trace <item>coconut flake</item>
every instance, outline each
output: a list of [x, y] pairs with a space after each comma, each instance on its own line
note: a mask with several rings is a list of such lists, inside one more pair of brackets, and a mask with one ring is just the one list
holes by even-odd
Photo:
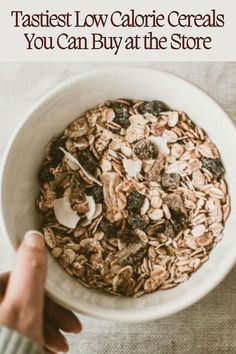
[[166, 114], [168, 118], [168, 125], [169, 127], [173, 127], [177, 125], [175, 124], [177, 124], [179, 119], [179, 115], [177, 111], [169, 111], [171, 112], [166, 112]]
[[167, 142], [165, 138], [158, 136], [156, 136], [152, 135], [148, 137], [149, 141], [155, 145], [164, 156], [168, 156], [170, 154], [170, 150], [167, 144]]
[[60, 148], [64, 153], [67, 159], [73, 163], [73, 164], [78, 166], [86, 176], [89, 179], [99, 185], [102, 186], [102, 183], [97, 179], [85, 170], [83, 166], [80, 163], [74, 156], [64, 149], [62, 148]]
[[171, 173], [181, 173], [188, 165], [186, 161], [175, 161], [166, 168], [166, 172], [170, 174]]
[[93, 219], [97, 218], [102, 212], [102, 204], [101, 203], [97, 203], [96, 206], [96, 208], [94, 214], [92, 218]]
[[76, 158], [71, 154], [62, 148], [60, 148], [64, 153], [65, 154], [66, 162], [72, 170], [78, 170], [79, 168], [78, 162]]
[[86, 199], [88, 203], [89, 209], [89, 210], [86, 214], [86, 216], [88, 220], [92, 219], [93, 216], [95, 212], [96, 206], [94, 199], [92, 196], [86, 196]]
[[91, 223], [93, 219], [97, 218], [102, 212], [102, 205], [101, 203], [97, 203], [96, 206], [95, 211], [92, 217], [93, 218], [88, 219], [87, 217], [81, 222], [81, 226], [87, 226]]
[[142, 167], [142, 162], [141, 160], [137, 160], [123, 159], [123, 165], [125, 170], [128, 175], [128, 176], [132, 177], [136, 177], [140, 172]]
[[126, 157], [130, 157], [132, 154], [132, 150], [131, 148], [124, 145], [122, 145], [120, 149], [121, 149], [122, 154], [126, 156]]
[[71, 229], [74, 229], [80, 219], [76, 211], [74, 211], [71, 207], [68, 197], [64, 197], [62, 198], [58, 198], [53, 201], [54, 211], [57, 221], [62, 225]]

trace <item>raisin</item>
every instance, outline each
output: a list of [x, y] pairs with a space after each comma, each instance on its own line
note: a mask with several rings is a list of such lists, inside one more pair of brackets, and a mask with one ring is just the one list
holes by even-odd
[[168, 237], [173, 238], [175, 237], [175, 229], [174, 227], [169, 220], [166, 220], [165, 223], [165, 228], [163, 232], [164, 235]]
[[148, 141], [140, 141], [135, 145], [134, 150], [134, 152], [137, 157], [142, 160], [155, 159], [158, 155], [158, 148], [152, 143]]
[[65, 146], [65, 139], [61, 138], [58, 138], [51, 143], [49, 151], [49, 154], [52, 160], [53, 161], [57, 164], [59, 162], [63, 159], [64, 155], [63, 151], [60, 150], [60, 147], [64, 148]]
[[143, 218], [139, 215], [138, 214], [130, 213], [127, 219], [127, 222], [129, 226], [133, 229], [138, 229], [142, 230], [146, 228], [147, 225]]
[[173, 221], [173, 222], [177, 228], [184, 224], [186, 220], [186, 216], [185, 213], [184, 213], [180, 210], [178, 210], [170, 209], [171, 217]]
[[59, 163], [60, 165], [61, 159], [59, 160], [53, 159], [55, 160], [51, 160], [50, 162], [50, 166], [53, 168], [54, 168], [58, 167]]
[[100, 223], [100, 227], [103, 232], [104, 232], [107, 237], [111, 237], [116, 236], [118, 230], [116, 225], [115, 225], [109, 221], [107, 219], [103, 218]]
[[57, 198], [62, 198], [64, 194], [64, 190], [65, 191], [63, 187], [59, 186], [57, 188], [56, 186], [54, 193], [55, 191], [56, 197]]
[[53, 209], [49, 209], [47, 212], [42, 214], [41, 217], [41, 221], [43, 226], [45, 226], [51, 223], [54, 223], [55, 221], [55, 216], [54, 211]]
[[141, 194], [140, 193], [135, 191], [130, 193], [127, 198], [127, 209], [130, 211], [139, 211], [141, 208], [144, 202], [145, 196]]
[[186, 222], [186, 215], [184, 206], [182, 198], [180, 194], [176, 193], [170, 193], [164, 197], [164, 202], [168, 205], [171, 215], [172, 220], [174, 224], [176, 227], [177, 228], [182, 225]]
[[136, 240], [136, 236], [133, 235], [130, 231], [130, 229], [127, 229], [123, 231], [118, 234], [119, 239], [124, 243], [128, 245], [128, 244], [135, 243], [137, 239]]
[[92, 152], [88, 149], [85, 150], [77, 152], [77, 156], [79, 161], [84, 168], [89, 172], [93, 174], [95, 171], [97, 167], [98, 163], [97, 159], [95, 157]]
[[100, 203], [104, 202], [104, 200], [103, 187], [98, 185], [95, 185], [91, 187], [86, 189], [86, 194], [90, 196], [94, 196], [93, 197], [96, 203]]
[[169, 109], [169, 107], [163, 102], [155, 100], [156, 101], [146, 101], [141, 104], [138, 109], [141, 114], [150, 113], [156, 116], [157, 116], [162, 112], [168, 111]]
[[215, 159], [214, 159], [203, 157], [202, 159], [201, 157], [202, 166], [211, 172], [215, 178], [219, 178], [224, 172], [224, 168], [222, 163], [220, 159], [219, 158]]
[[163, 173], [161, 177], [161, 184], [162, 188], [166, 191], [172, 191], [179, 187], [180, 180], [180, 176], [178, 174], [174, 173], [166, 174], [168, 173]]
[[183, 201], [181, 195], [177, 193], [169, 193], [171, 194], [167, 194], [164, 198], [164, 201], [168, 206], [170, 210], [176, 210], [174, 211], [178, 212], [183, 209], [184, 205], [183, 206]]
[[49, 164], [42, 166], [42, 167], [39, 172], [38, 177], [38, 178], [41, 183], [49, 182], [54, 179], [54, 176], [50, 171], [51, 166], [52, 168], [51, 164]]
[[129, 117], [130, 117], [129, 111], [129, 107], [122, 103], [116, 102], [111, 104], [112, 108], [113, 109], [115, 114], [115, 119], [114, 117], [113, 122], [117, 123], [117, 124], [126, 129], [129, 127], [130, 123]]

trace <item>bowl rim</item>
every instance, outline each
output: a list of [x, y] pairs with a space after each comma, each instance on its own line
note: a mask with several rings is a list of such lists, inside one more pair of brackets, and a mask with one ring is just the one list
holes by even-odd
[[[3, 192], [6, 176], [5, 172], [9, 157], [16, 138], [20, 132], [31, 118], [32, 114], [59, 94], [64, 92], [67, 87], [85, 80], [93, 78], [97, 75], [108, 75], [114, 73], [114, 71], [131, 72], [143, 72], [154, 73], [177, 80], [181, 84], [186, 85], [204, 95], [207, 96], [211, 103], [217, 110], [221, 112], [222, 117], [227, 120], [232, 129], [234, 129], [236, 136], [236, 125], [229, 116], [217, 102], [207, 93], [196, 85], [174, 74], [161, 70], [153, 68], [122, 66], [115, 65], [111, 67], [92, 70], [81, 73], [70, 79], [63, 81], [54, 88], [50, 90], [34, 103], [17, 125], [8, 141], [4, 150], [0, 167], [0, 222], [3, 233], [3, 237], [6, 237], [10, 242], [10, 244], [15, 251], [18, 247], [17, 242], [13, 240], [9, 233], [4, 211], [4, 192]], [[66, 308], [79, 313], [96, 318], [107, 320], [131, 322], [138, 322], [162, 318], [176, 313], [187, 308], [200, 300], [218, 285], [226, 276], [233, 267], [236, 261], [236, 250], [235, 254], [229, 258], [226, 266], [222, 267], [221, 273], [214, 276], [208, 284], [202, 287], [200, 291], [193, 293], [191, 297], [183, 299], [170, 307], [169, 305], [160, 311], [154, 311], [155, 306], [147, 309], [136, 310], [128, 315], [118, 309], [114, 309], [106, 311], [102, 308], [90, 304], [87, 309], [80, 308], [78, 300], [78, 307], [73, 306], [65, 299], [63, 299], [54, 292], [50, 290], [46, 282], [45, 290], [48, 295], [59, 304]]]

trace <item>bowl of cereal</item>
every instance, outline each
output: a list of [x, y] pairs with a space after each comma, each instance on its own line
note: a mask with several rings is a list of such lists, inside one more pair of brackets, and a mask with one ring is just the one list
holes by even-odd
[[25, 120], [17, 130], [6, 151], [2, 167], [1, 188], [1, 205], [4, 229], [14, 246], [27, 229], [37, 228], [43, 231], [49, 254], [49, 265], [46, 289], [52, 298], [67, 308], [89, 315], [106, 319], [126, 321], [150, 320], [172, 314], [198, 301], [221, 281], [234, 264], [236, 256], [234, 232], [236, 224], [234, 216], [236, 189], [232, 182], [236, 172], [231, 160], [236, 134], [234, 125], [220, 107], [206, 94], [191, 84], [172, 75], [160, 71], [137, 68], [113, 68], [84, 74], [62, 85], [42, 99], [28, 114]]

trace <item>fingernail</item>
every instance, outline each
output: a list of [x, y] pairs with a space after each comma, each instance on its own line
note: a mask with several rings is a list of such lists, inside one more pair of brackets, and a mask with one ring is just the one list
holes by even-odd
[[45, 246], [44, 238], [42, 234], [39, 232], [35, 230], [31, 230], [27, 232], [24, 237], [24, 244], [29, 247], [32, 247], [41, 250], [43, 250]]
[[64, 344], [65, 346], [63, 352], [68, 352], [69, 348], [69, 344], [66, 338], [64, 336], [63, 338]]
[[82, 325], [78, 319], [78, 323], [76, 327], [74, 327], [73, 332], [78, 334], [79, 333], [82, 331]]

